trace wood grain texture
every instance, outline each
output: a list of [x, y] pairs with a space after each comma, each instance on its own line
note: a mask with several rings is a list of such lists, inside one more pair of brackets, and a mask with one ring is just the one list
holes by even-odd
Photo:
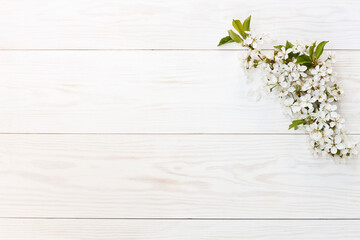
[[[266, 96], [258, 103], [246, 94], [253, 87], [246, 86], [246, 78], [241, 69], [237, 59], [238, 53], [234, 51], [227, 52], [203, 51], [182, 52], [176, 51], [135, 51], [85, 52], [81, 51], [49, 52], [25, 51], [27, 52], [0, 52], [0, 132], [35, 133], [150, 133], [293, 133], [288, 131], [289, 119], [283, 115], [280, 105]], [[341, 51], [337, 53], [338, 61], [336, 65], [340, 78], [343, 82], [346, 94], [339, 109], [347, 121], [347, 128], [351, 133], [360, 134], [360, 58], [357, 52]]]
[[10, 1], [0, 0], [0, 240], [53, 239], [113, 240], [118, 239], [175, 240], [302, 239], [350, 240], [360, 239], [360, 164], [355, 160], [341, 165], [326, 159], [316, 159], [310, 154], [306, 136], [287, 131], [289, 120], [281, 114], [281, 108], [268, 97], [257, 103], [246, 94], [250, 88], [237, 60], [239, 46], [233, 45], [216, 48], [217, 43], [230, 27], [232, 18], [244, 18], [252, 14], [252, 25], [259, 33], [270, 33], [276, 41], [265, 44], [265, 48], [290, 40], [331, 40], [327, 47], [337, 50], [338, 61], [336, 67], [344, 83], [346, 94], [339, 109], [347, 121], [347, 128], [351, 134], [360, 135], [360, 47], [360, 2], [355, 0], [297, 0], [293, 1], [239, 0], [150, 0], [22, 0]]
[[0, 217], [105, 218], [360, 218], [360, 166], [358, 161], [352, 161], [347, 164], [336, 164], [326, 159], [315, 159], [310, 155], [306, 136], [200, 135], [158, 135], [143, 135], [59, 134], [25, 135], [0, 135]]
[[352, 220], [346, 221], [303, 221], [299, 220], [285, 221], [275, 221], [271, 220], [263, 221], [244, 221], [208, 220], [204, 221], [192, 220], [157, 220], [153, 221], [145, 220], [94, 220], [90, 219], [84, 220], [48, 219], [44, 220], [40, 219], [0, 219], [0, 239], [13, 240], [33, 239], [40, 240], [46, 240], [50, 239], [59, 240], [77, 239], [88, 240], [136, 240], [140, 239], [155, 240], [181, 240], [185, 239], [214, 240], [224, 239], [231, 240], [268, 240], [272, 239], [283, 240], [291, 239], [296, 240], [356, 240], [360, 238], [359, 221]]
[[287, 0], [272, 1], [260, 0], [255, 1], [241, 0], [226, 0], [222, 1], [210, 0], [154, 0], [150, 1], [142, 0], [61, 0], [19, 0], [13, 1], [1, 0], [0, 29], [0, 48], [5, 49], [134, 49], [215, 49], [219, 39], [223, 37], [231, 27], [231, 22], [234, 17], [244, 19], [252, 13], [253, 19], [253, 27], [259, 32], [270, 33], [273, 38], [279, 40], [268, 46], [289, 40], [330, 40], [329, 47], [340, 49], [359, 49], [360, 35], [360, 2], [356, 0], [323, 0], [316, 1], [306, 0], [291, 1], [291, 5]]

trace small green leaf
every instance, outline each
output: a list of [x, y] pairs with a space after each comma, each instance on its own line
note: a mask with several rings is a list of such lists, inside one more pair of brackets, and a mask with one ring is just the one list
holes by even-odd
[[250, 27], [251, 15], [249, 17], [244, 20], [243, 25], [244, 31], [250, 31]]
[[321, 55], [323, 52], [324, 46], [330, 41], [322, 41], [321, 44], [320, 42], [316, 48], [315, 53], [315, 57], [318, 59]]
[[312, 62], [311, 58], [308, 56], [304, 54], [302, 55], [301, 55], [297, 57], [297, 62], [295, 63], [300, 64], [311, 64]]
[[288, 54], [288, 58], [291, 60], [293, 58], [297, 58], [299, 55], [299, 53], [295, 53], [291, 52]]
[[291, 122], [293, 123], [289, 125], [289, 131], [292, 127], [293, 128], [296, 130], [298, 129], [299, 125], [306, 124], [306, 120], [304, 119], [300, 119], [302, 120], [295, 120]]
[[243, 41], [240, 36], [231, 30], [228, 31], [228, 32], [231, 39], [236, 42], [239, 43]]
[[314, 60], [314, 58], [313, 54], [316, 44], [316, 40], [311, 47], [309, 49], [309, 54], [311, 59]]
[[232, 24], [233, 26], [240, 34], [245, 40], [246, 36], [246, 35], [244, 31], [244, 28], [240, 20], [233, 20]]
[[286, 50], [293, 47], [295, 45], [292, 44], [288, 41], [286, 41], [285, 50], [286, 48]]
[[219, 46], [229, 43], [234, 42], [230, 36], [225, 36], [227, 37], [222, 38], [219, 43], [218, 46]]
[[276, 45], [278, 46], [274, 46], [274, 48], [281, 50], [282, 47], [286, 47], [283, 45]]

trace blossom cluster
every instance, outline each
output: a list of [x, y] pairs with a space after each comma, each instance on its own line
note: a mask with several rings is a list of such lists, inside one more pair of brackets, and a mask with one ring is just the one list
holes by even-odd
[[219, 45], [234, 42], [240, 43], [244, 47], [248, 49], [246, 55], [243, 59], [243, 67], [248, 70], [251, 69], [260, 69], [264, 76], [264, 85], [267, 92], [277, 97], [283, 106], [287, 115], [291, 118], [292, 122], [289, 126], [289, 129], [301, 129], [309, 134], [311, 146], [315, 153], [336, 158], [350, 158], [357, 154], [357, 144], [350, 139], [346, 134], [344, 130], [344, 119], [337, 113], [337, 103], [341, 98], [343, 91], [341, 86], [332, 67], [335, 61], [333, 53], [322, 53], [326, 42], [307, 44], [299, 43], [293, 44], [287, 41], [285, 45], [281, 45], [275, 46], [271, 54], [262, 54], [260, 47], [264, 39], [264, 35], [257, 35], [252, 31], [250, 31], [250, 22], [251, 16], [242, 23], [238, 20], [233, 20], [233, 25], [240, 35], [229, 29], [229, 35], [221, 40]]

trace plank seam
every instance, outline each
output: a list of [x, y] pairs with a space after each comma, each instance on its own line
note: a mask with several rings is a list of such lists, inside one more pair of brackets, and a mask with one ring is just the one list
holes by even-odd
[[117, 218], [113, 217], [109, 218], [98, 217], [100, 218], [92, 217], [0, 217], [0, 219], [13, 219], [46, 220], [131, 220], [135, 220], [168, 221], [174, 220], [195, 221], [215, 221], [219, 220], [232, 221], [315, 221], [354, 221], [354, 220], [359, 222], [360, 218]]
[[[0, 49], [0, 51], [221, 51], [247, 51], [247, 49]], [[360, 49], [327, 49], [323, 51], [360, 51]], [[270, 51], [274, 49], [261, 49], [265, 51]]]
[[[20, 133], [2, 132], [4, 133], [0, 133], [0, 135], [161, 135], [167, 136], [176, 135], [215, 135], [213, 136], [220, 135], [230, 135], [251, 136], [264, 136], [262, 135], [269, 136], [306, 136], [309, 134], [303, 133], [174, 133], [121, 133], [117, 132], [105, 133], [98, 132], [90, 133], [72, 132], [68, 132], [60, 133], [62, 132], [44, 133], [32, 133], [28, 132]], [[360, 135], [360, 133], [347, 133], [347, 135], [357, 136]]]

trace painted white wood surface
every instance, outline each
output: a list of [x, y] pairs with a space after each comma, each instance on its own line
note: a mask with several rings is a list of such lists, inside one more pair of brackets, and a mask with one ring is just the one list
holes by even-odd
[[[35, 133], [188, 133], [291, 133], [288, 129], [289, 119], [283, 115], [280, 104], [267, 96], [258, 103], [246, 94], [253, 87], [246, 85], [246, 79], [239, 65], [238, 53], [234, 51], [223, 52], [211, 51], [65, 51], [58, 52], [47, 51], [0, 51], [0, 132]], [[339, 77], [343, 81], [346, 94], [339, 108], [347, 121], [348, 132], [360, 134], [360, 58], [358, 52], [344, 51], [336, 51], [338, 60], [336, 64]]]
[[359, 55], [360, 29], [360, 2], [355, 0], [286, 1], [246, 0], [150, 0], [22, 0], [10, 1], [0, 0], [0, 239], [12, 240], [17, 239], [147, 239], [205, 239], [328, 239], [360, 239], [360, 177], [359, 163], [355, 160], [345, 164], [336, 164], [327, 159], [315, 159], [308, 150], [307, 137], [287, 131], [289, 120], [282, 116], [280, 106], [267, 97], [257, 103], [246, 95], [249, 88], [237, 60], [237, 45], [215, 47], [231, 26], [231, 19], [253, 15], [252, 26], [259, 32], [269, 33], [277, 41], [265, 44], [266, 48], [286, 40], [330, 40], [328, 48], [337, 50], [337, 70], [344, 83], [346, 94], [339, 109], [347, 120], [347, 128], [352, 135], [360, 135], [360, 59]]
[[302, 218], [357, 218], [360, 214], [360, 166], [358, 161], [352, 161], [346, 164], [334, 164], [331, 160], [314, 158], [310, 155], [306, 136], [242, 135], [173, 135], [63, 134], [7, 134], [0, 136], [0, 217], [101, 218]]
[[297, 0], [293, 1], [283, 0], [274, 1], [260, 0], [253, 1], [245, 0], [150, 0], [31, 0], [18, 0], [14, 1], [0, 0], [0, 49], [7, 49], [144, 49], [215, 49], [220, 38], [224, 36], [231, 27], [231, 19], [236, 18], [244, 19], [252, 13], [253, 19], [253, 26], [258, 32], [271, 33], [271, 37], [281, 42], [287, 40], [330, 40], [329, 47], [344, 49], [359, 49], [360, 35], [360, 2], [356, 0]]
[[280, 240], [339, 240], [357, 240], [360, 238], [359, 221], [354, 221], [350, 220], [344, 221], [324, 220], [309, 221], [293, 220], [289, 221], [283, 220], [279, 221], [269, 220], [264, 221], [254, 220], [247, 221], [209, 220], [154, 220], [116, 220], [112, 219], [108, 220], [92, 219], [73, 220], [63, 219], [8, 219], [6, 220], [0, 219], [0, 238], [5, 236], [7, 240], [22, 240], [27, 239], [46, 240], [50, 239], [55, 240], [71, 239], [94, 240], [136, 240], [140, 239], [153, 240], [181, 240], [186, 239], [209, 240], [219, 240], [223, 239], [230, 240], [271, 240], [275, 239]]

